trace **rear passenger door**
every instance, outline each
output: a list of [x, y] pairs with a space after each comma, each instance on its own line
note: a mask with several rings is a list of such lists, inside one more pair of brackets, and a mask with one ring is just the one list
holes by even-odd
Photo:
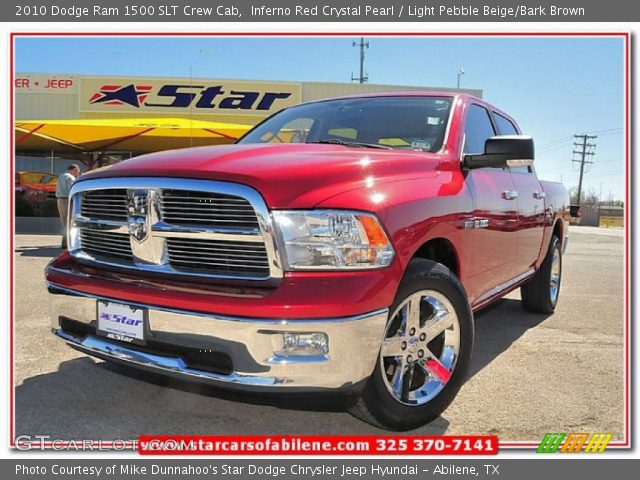
[[[544, 234], [545, 211], [544, 191], [532, 167], [515, 167], [509, 169], [518, 195], [517, 201], [518, 211], [516, 262], [517, 274], [526, 272], [537, 260]], [[519, 133], [513, 122], [501, 114], [494, 112], [494, 119], [500, 135], [518, 135]]]
[[[492, 168], [479, 168], [466, 171], [466, 182], [474, 201], [473, 215], [464, 223], [465, 232], [472, 240], [473, 255], [469, 283], [471, 297], [476, 299], [496, 287], [515, 277], [514, 264], [516, 254], [517, 198], [515, 186], [508, 169]], [[463, 154], [483, 153], [486, 139], [497, 134], [489, 112], [484, 106], [477, 104], [470, 104], [466, 115]]]

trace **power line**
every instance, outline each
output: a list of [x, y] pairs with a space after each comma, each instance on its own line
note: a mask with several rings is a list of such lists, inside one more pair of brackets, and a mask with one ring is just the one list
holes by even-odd
[[577, 204], [580, 205], [581, 201], [583, 178], [585, 171], [585, 166], [590, 167], [594, 162], [586, 159], [594, 157], [595, 151], [596, 143], [588, 143], [588, 140], [596, 139], [598, 135], [591, 135], [583, 134], [581, 135], [574, 135], [574, 138], [582, 142], [574, 142], [574, 146], [580, 150], [573, 150], [573, 155], [580, 155], [579, 159], [573, 159], [572, 162], [580, 164], [580, 172], [577, 196]]
[[[618, 164], [617, 166], [623, 166], [623, 162], [619, 159], [615, 159], [617, 160], [601, 161], [599, 160], [594, 168], [592, 168], [592, 172], [599, 176], [603, 173], [611, 172], [611, 165], [606, 165], [614, 162]], [[622, 168], [621, 169], [615, 168], [616, 171], [611, 173], [621, 174], [621, 176], [624, 172]], [[602, 165], [603, 169], [597, 169]]]
[[571, 168], [569, 167], [564, 166], [566, 167], [562, 167], [548, 170], [544, 169], [541, 168], [536, 170], [540, 175], [544, 175], [557, 172], [565, 172]]
[[567, 136], [553, 141], [551, 141], [536, 148], [541, 149], [543, 149], [547, 147], [552, 146], [555, 144], [561, 143], [565, 143], [569, 142], [572, 138], [571, 136]]
[[564, 144], [558, 145], [554, 147], [549, 147], [545, 149], [537, 149], [537, 154], [544, 154], [561, 149], [565, 148], [569, 148], [571, 147], [570, 143], [566, 143], [568, 144]]
[[[536, 151], [540, 152], [547, 149], [549, 147], [553, 147], [557, 146], [560, 148], [557, 144], [569, 144], [573, 137], [571, 136], [565, 136], [536, 147]], [[616, 128], [612, 128], [596, 130], [585, 132], [588, 134], [600, 134], [600, 136], [606, 135], [610, 135], [620, 133], [625, 129], [618, 127]]]
[[588, 132], [586, 133], [593, 134], [602, 134], [610, 132], [613, 133], [622, 132], [624, 128], [618, 127], [617, 128], [613, 128], [598, 130]]
[[610, 159], [605, 161], [601, 161], [599, 160], [598, 164], [609, 163], [614, 162], [618, 162], [622, 163], [625, 161], [621, 158], [613, 158], [615, 159]]

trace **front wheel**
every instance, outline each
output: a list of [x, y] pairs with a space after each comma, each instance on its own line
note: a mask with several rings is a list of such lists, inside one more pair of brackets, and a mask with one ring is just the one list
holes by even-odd
[[424, 259], [414, 259], [410, 263], [401, 283], [389, 318], [376, 367], [361, 395], [354, 404], [351, 411], [360, 418], [379, 427], [395, 430], [407, 430], [419, 427], [437, 418], [450, 404], [462, 385], [472, 352], [474, 331], [472, 313], [464, 290], [456, 276], [446, 266]]

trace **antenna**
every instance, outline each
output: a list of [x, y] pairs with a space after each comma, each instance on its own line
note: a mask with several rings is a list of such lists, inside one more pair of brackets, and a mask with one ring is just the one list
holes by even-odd
[[365, 42], [363, 37], [360, 38], [360, 44], [354, 41], [352, 44], [353, 47], [360, 47], [360, 73], [359, 77], [353, 77], [353, 72], [351, 80], [352, 82], [357, 81], [362, 84], [367, 83], [369, 79], [367, 73], [366, 75], [364, 70], [365, 52], [365, 48], [368, 49], [369, 47], [369, 42]]

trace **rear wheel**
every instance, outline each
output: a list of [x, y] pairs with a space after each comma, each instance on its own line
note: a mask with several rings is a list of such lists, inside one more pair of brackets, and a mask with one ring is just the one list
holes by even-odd
[[468, 366], [473, 344], [473, 319], [466, 295], [456, 276], [443, 265], [425, 259], [413, 259], [410, 264], [401, 283], [389, 318], [376, 367], [361, 396], [354, 404], [352, 412], [361, 419], [380, 427], [396, 430], [406, 430], [418, 427], [438, 417], [450, 404], [461, 386]]
[[561, 283], [562, 269], [562, 248], [559, 238], [553, 234], [547, 254], [540, 268], [536, 273], [531, 281], [521, 287], [521, 295], [523, 307], [530, 312], [549, 314], [553, 313], [557, 305]]

